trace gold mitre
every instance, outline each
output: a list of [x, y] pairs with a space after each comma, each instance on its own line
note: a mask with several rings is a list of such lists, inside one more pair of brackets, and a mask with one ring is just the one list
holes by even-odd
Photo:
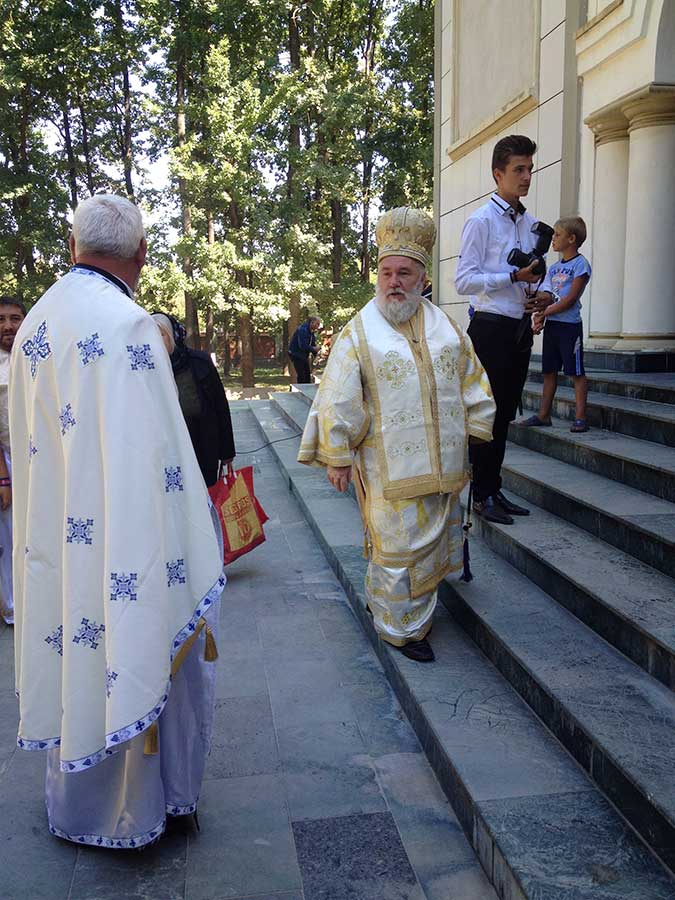
[[404, 256], [417, 260], [427, 268], [430, 266], [432, 250], [436, 237], [436, 228], [431, 218], [424, 211], [408, 207], [400, 207], [388, 211], [379, 218], [375, 231], [375, 238], [378, 249], [378, 262], [388, 256]]

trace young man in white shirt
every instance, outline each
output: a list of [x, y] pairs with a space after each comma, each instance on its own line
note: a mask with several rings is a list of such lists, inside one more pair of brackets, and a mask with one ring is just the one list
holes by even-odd
[[530, 316], [537, 303], [533, 296], [541, 279], [534, 271], [537, 261], [524, 268], [515, 268], [506, 262], [514, 246], [527, 254], [534, 249], [536, 238], [531, 229], [535, 221], [519, 200], [529, 192], [536, 144], [527, 136], [511, 135], [499, 141], [493, 151], [492, 170], [497, 189], [486, 203], [467, 218], [462, 232], [461, 247], [455, 282], [459, 295], [469, 295], [474, 312], [468, 331], [478, 356], [489, 377], [497, 408], [492, 442], [471, 444], [470, 455], [473, 468], [474, 510], [485, 519], [502, 524], [513, 524], [513, 515], [528, 515], [530, 511], [509, 501], [502, 493], [500, 472], [504, 456], [509, 422], [514, 419], [528, 370], [532, 340]]

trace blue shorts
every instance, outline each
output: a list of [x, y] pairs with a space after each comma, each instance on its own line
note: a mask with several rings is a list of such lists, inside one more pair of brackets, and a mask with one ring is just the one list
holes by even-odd
[[562, 369], [565, 375], [572, 376], [585, 376], [583, 361], [583, 328], [581, 322], [575, 323], [547, 321], [544, 329], [542, 359], [542, 374], [558, 373]]

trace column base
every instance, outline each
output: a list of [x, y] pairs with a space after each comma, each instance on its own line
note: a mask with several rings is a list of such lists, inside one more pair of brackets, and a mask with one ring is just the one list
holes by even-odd
[[640, 335], [622, 334], [620, 338], [613, 344], [612, 349], [616, 351], [623, 351], [636, 352], [645, 351], [649, 352], [668, 351], [675, 350], [675, 334], [653, 335]]

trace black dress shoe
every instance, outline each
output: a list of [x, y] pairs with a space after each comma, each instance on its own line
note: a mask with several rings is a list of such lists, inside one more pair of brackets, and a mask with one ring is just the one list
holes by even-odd
[[475, 501], [473, 505], [474, 512], [487, 521], [499, 524], [509, 525], [514, 523], [512, 518], [493, 497], [489, 497], [482, 501]]
[[400, 648], [403, 655], [412, 660], [418, 662], [433, 662], [435, 658], [432, 648], [427, 639], [425, 638], [419, 641], [410, 642]]
[[508, 514], [512, 516], [526, 516], [530, 515], [530, 510], [526, 508], [517, 505], [508, 500], [500, 490], [495, 496], [495, 499], [504, 510]]

